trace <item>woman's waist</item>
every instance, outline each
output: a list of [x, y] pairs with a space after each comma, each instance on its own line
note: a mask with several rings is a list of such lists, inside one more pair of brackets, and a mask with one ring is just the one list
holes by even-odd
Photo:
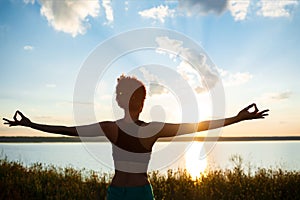
[[124, 172], [116, 170], [115, 169], [115, 174], [112, 180], [111, 185], [113, 186], [128, 187], [141, 186], [148, 185], [150, 184], [148, 180], [147, 173], [136, 173]]

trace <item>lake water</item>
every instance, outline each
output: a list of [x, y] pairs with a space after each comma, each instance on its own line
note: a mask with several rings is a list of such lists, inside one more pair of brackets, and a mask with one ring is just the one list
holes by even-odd
[[[205, 169], [225, 169], [232, 168], [234, 164], [228, 160], [233, 155], [240, 155], [243, 160], [244, 168], [247, 169], [250, 165], [252, 170], [263, 167], [275, 169], [279, 168], [287, 170], [300, 170], [300, 141], [286, 141], [280, 142], [219, 142], [214, 144], [210, 144], [203, 149], [203, 143], [199, 142], [188, 143], [186, 142], [159, 142], [155, 144], [149, 167], [149, 171], [158, 170], [163, 173], [170, 169], [185, 168], [192, 173], [196, 174]], [[37, 162], [62, 167], [73, 167], [77, 169], [83, 169], [109, 173], [113, 172], [111, 144], [103, 142], [101, 143], [0, 143], [0, 150], [2, 159], [5, 155], [8, 160], [20, 161], [25, 165], [30, 165]], [[206, 149], [206, 153], [202, 154], [200, 152]]]

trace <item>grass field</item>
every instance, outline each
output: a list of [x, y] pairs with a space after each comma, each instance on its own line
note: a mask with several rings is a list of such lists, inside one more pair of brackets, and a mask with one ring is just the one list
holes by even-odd
[[[259, 169], [253, 173], [249, 174], [244, 171], [241, 166], [241, 159], [237, 157], [233, 159], [233, 169], [227, 170], [220, 170], [210, 171], [202, 174], [195, 180], [184, 170], [170, 171], [166, 174], [161, 175], [158, 171], [149, 173], [149, 179], [152, 184], [156, 200], [165, 199], [172, 199], [176, 200], [191, 199], [287, 199], [300, 199], [300, 171], [284, 171], [280, 169]], [[21, 199], [99, 199], [105, 199], [106, 194], [106, 190], [112, 177], [110, 174], [100, 174], [92, 171], [78, 170], [71, 168], [58, 168], [37, 163], [29, 167], [25, 167], [22, 163], [16, 162], [11, 162], [3, 158], [0, 162], [0, 199], [12, 199], [16, 200]]]

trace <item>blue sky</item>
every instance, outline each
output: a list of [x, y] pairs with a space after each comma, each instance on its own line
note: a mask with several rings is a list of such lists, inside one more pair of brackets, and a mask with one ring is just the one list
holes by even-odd
[[[300, 46], [300, 2], [291, 0], [263, 1], [259, 0], [255, 1], [246, 0], [240, 1], [197, 1], [193, 0], [165, 1], [111, 1], [107, 0], [97, 1], [69, 1], [0, 0], [0, 60], [1, 68], [0, 83], [1, 95], [0, 113], [1, 117], [11, 117], [16, 109], [20, 109], [34, 122], [70, 125], [74, 124], [73, 115], [73, 92], [77, 77], [83, 63], [97, 46], [108, 39], [121, 33], [135, 29], [150, 27], [165, 28], [176, 31], [190, 38], [201, 46], [217, 68], [223, 83], [226, 99], [226, 115], [230, 116], [235, 114], [242, 108], [252, 102], [257, 102], [260, 108], [267, 108], [271, 110], [269, 118], [263, 121], [246, 122], [242, 125], [234, 125], [223, 130], [223, 135], [299, 135], [300, 126], [298, 122], [300, 110], [299, 80]], [[112, 119], [119, 115], [113, 115], [111, 110], [116, 76], [128, 72], [138, 65], [147, 64], [145, 60], [153, 58], [153, 52], [144, 52], [122, 57], [117, 64], [124, 65], [122, 69], [113, 65], [108, 74], [103, 77], [102, 90], [95, 93], [95, 109], [97, 113], [97, 120]], [[148, 97], [152, 102], [147, 104], [142, 118], [149, 119], [151, 108], [156, 103], [166, 107], [167, 120], [179, 120], [172, 106], [176, 104], [176, 97], [169, 103], [171, 97], [163, 93]], [[41, 133], [22, 128], [9, 129], [1, 124], [0, 129], [0, 135], [36, 135]], [[170, 64], [173, 69], [179, 71], [180, 62], [164, 62], [160, 54], [152, 62]], [[208, 111], [204, 111], [209, 103], [204, 99], [199, 112], [206, 113], [202, 117], [211, 117]], [[180, 69], [187, 73], [184, 64]]]

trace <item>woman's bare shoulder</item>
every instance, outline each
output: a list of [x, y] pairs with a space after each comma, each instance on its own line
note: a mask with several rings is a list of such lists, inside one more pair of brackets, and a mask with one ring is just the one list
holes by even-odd
[[115, 142], [117, 140], [118, 132], [118, 127], [116, 121], [103, 121], [99, 122], [99, 124], [106, 137], [112, 142]]

